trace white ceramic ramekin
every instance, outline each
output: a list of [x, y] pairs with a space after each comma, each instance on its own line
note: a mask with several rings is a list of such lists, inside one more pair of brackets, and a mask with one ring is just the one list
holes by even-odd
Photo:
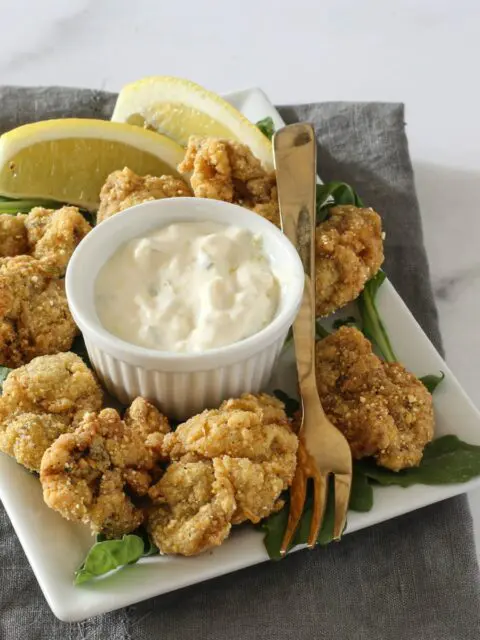
[[[236, 397], [245, 392], [257, 393], [267, 384], [289, 329], [297, 313], [303, 292], [304, 278], [303, 268], [296, 250], [279, 229], [258, 215], [236, 205], [213, 200], [192, 198], [174, 198], [145, 202], [116, 215], [99, 225], [81, 242], [70, 261], [66, 275], [66, 291], [71, 312], [84, 337], [89, 356], [98, 376], [109, 392], [125, 404], [138, 396], [142, 396], [157, 404], [166, 415], [182, 420], [207, 408], [217, 407], [225, 398]], [[96, 312], [94, 296], [95, 281], [102, 266], [121, 245], [136, 237], [141, 237], [153, 230], [173, 222], [204, 220], [244, 227], [262, 236], [263, 246], [281, 286], [281, 301], [276, 315], [271, 323], [257, 334], [234, 344], [196, 354], [157, 351], [128, 343], [111, 334], [102, 326]]]

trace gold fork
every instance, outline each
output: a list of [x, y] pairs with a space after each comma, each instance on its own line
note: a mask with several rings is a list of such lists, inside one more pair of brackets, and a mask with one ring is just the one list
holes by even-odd
[[288, 522], [281, 548], [282, 556], [287, 552], [301, 518], [305, 502], [308, 479], [313, 481], [313, 508], [308, 543], [309, 548], [315, 547], [324, 516], [327, 497], [329, 478], [333, 474], [335, 511], [333, 533], [334, 539], [339, 539], [345, 526], [352, 476], [352, 461], [350, 448], [344, 436], [328, 419], [323, 409], [318, 395], [315, 372], [315, 230], [316, 222], [315, 199], [316, 171], [316, 141], [313, 127], [305, 122], [287, 126], [276, 132], [273, 141], [282, 229], [297, 249], [305, 269], [305, 286], [301, 306], [293, 328], [299, 386], [302, 403], [302, 419], [299, 431], [299, 446], [297, 467], [290, 492], [290, 506]]

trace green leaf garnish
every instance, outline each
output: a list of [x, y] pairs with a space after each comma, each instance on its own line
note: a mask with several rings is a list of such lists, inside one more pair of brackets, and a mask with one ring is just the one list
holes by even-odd
[[19, 199], [19, 200], [4, 198], [0, 199], [0, 214], [8, 214], [27, 213], [36, 207], [41, 207], [49, 209], [57, 209], [63, 206], [63, 205], [57, 202], [47, 200], [35, 199]]
[[316, 214], [317, 224], [322, 222], [328, 217], [328, 209], [333, 206], [342, 205], [351, 205], [359, 207], [363, 207], [364, 205], [361, 199], [351, 186], [343, 182], [333, 181], [325, 184], [317, 184], [316, 189]]
[[382, 485], [396, 485], [407, 487], [415, 484], [436, 485], [459, 483], [464, 483], [480, 475], [480, 446], [468, 444], [453, 435], [447, 435], [434, 440], [426, 446], [420, 466], [396, 472], [377, 466], [373, 460], [363, 460], [358, 462], [358, 466], [364, 475]]
[[349, 317], [342, 319], [336, 319], [333, 323], [332, 325], [333, 329], [337, 330], [343, 326], [355, 327], [356, 328], [360, 330], [361, 330], [358, 321], [353, 316], [349, 316]]
[[420, 380], [425, 386], [432, 395], [436, 389], [446, 376], [441, 370], [440, 375], [436, 375], [432, 374], [421, 377]]
[[361, 470], [358, 466], [356, 461], [354, 461], [353, 468], [353, 472], [351, 490], [349, 504], [349, 510], [360, 512], [367, 512], [371, 510], [373, 506], [373, 489], [369, 482], [368, 478]]
[[145, 545], [142, 537], [130, 534], [131, 535], [124, 535], [122, 539], [114, 540], [103, 540], [94, 544], [90, 550], [84, 562], [81, 566], [75, 573], [74, 585], [78, 585], [97, 577], [108, 573], [120, 567], [137, 562], [144, 554]]
[[142, 538], [144, 545], [144, 551], [142, 555], [144, 557], [146, 557], [159, 554], [159, 549], [154, 543], [150, 536], [146, 530], [141, 528], [136, 531], [136, 535]]
[[271, 140], [275, 131], [275, 128], [273, 120], [271, 117], [266, 117], [255, 124], [265, 136], [270, 140]]
[[273, 393], [278, 399], [284, 403], [285, 407], [285, 411], [288, 417], [292, 418], [295, 414], [300, 408], [300, 404], [298, 400], [289, 396], [288, 394], [281, 390], [274, 390]]
[[379, 350], [384, 359], [388, 362], [396, 362], [398, 361], [390, 342], [388, 335], [377, 308], [376, 303], [376, 294], [386, 278], [385, 273], [380, 270], [376, 275], [367, 282], [357, 301], [358, 306], [362, 321], [363, 331], [367, 337]]
[[0, 393], [1, 395], [3, 384], [3, 383], [6, 379], [9, 374], [9, 373], [13, 370], [7, 367], [1, 366], [0, 367]]

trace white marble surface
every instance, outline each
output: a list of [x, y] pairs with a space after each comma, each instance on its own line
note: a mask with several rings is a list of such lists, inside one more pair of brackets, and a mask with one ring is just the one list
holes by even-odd
[[[449, 364], [475, 402], [480, 406], [480, 339], [478, 329], [480, 315], [480, 147], [478, 64], [480, 57], [480, 5], [477, 0], [363, 0], [295, 0], [224, 2], [211, 0], [170, 3], [153, 0], [43, 0], [19, 0], [9, 3], [2, 1], [2, 44], [0, 52], [0, 83], [30, 85], [62, 84], [117, 90], [125, 83], [147, 75], [166, 74], [188, 77], [219, 92], [260, 85], [276, 103], [324, 100], [371, 100], [402, 101], [406, 102], [408, 131], [424, 223], [425, 238]], [[480, 550], [480, 492], [470, 496], [476, 522], [477, 546]]]

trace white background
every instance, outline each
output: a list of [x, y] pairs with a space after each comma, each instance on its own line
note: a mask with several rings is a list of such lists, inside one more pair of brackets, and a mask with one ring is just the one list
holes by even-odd
[[[326, 100], [374, 100], [406, 102], [407, 129], [424, 223], [424, 232], [449, 363], [476, 404], [480, 406], [480, 340], [477, 326], [480, 319], [480, 131], [479, 121], [480, 3], [476, 0], [278, 0], [208, 1], [124, 0], [14, 0], [0, 0], [2, 23], [2, 44], [0, 50], [0, 83], [31, 85], [60, 84], [117, 90], [124, 84], [147, 75], [169, 74], [186, 77], [221, 93], [256, 85], [262, 87], [276, 104]], [[471, 497], [480, 549], [480, 492]]]

